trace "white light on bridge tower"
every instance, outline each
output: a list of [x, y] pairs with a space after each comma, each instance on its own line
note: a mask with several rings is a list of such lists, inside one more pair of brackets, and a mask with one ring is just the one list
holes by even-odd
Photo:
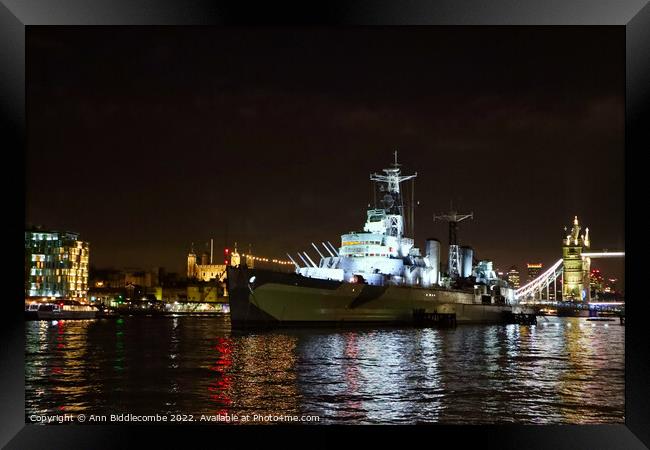
[[566, 241], [563, 242], [563, 255], [564, 277], [562, 289], [562, 296], [564, 300], [583, 301], [587, 303], [590, 299], [589, 279], [590, 259], [588, 256], [583, 255], [583, 251], [589, 247], [588, 232], [584, 235], [579, 234], [581, 229], [577, 216], [574, 216], [573, 225]]
[[[542, 299], [542, 291], [546, 289], [547, 299], [551, 299], [548, 293], [550, 283], [556, 284], [556, 280], [560, 277], [562, 286], [562, 300], [590, 302], [589, 273], [591, 258], [603, 258], [624, 257], [626, 252], [604, 252], [582, 251], [590, 247], [589, 236], [589, 229], [585, 227], [585, 235], [579, 236], [580, 228], [578, 219], [575, 215], [570, 235], [566, 235], [566, 239], [563, 238], [563, 258], [554, 263], [548, 270], [515, 291], [515, 298], [521, 301], [530, 303], [531, 299]], [[565, 233], [568, 228], [564, 227]]]

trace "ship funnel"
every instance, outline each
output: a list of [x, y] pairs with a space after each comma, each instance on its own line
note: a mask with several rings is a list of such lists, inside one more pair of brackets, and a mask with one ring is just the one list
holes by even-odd
[[474, 252], [473, 248], [468, 246], [462, 246], [461, 249], [461, 256], [462, 260], [461, 267], [461, 272], [460, 276], [463, 278], [466, 278], [472, 275], [473, 262], [473, 258]]
[[431, 268], [431, 271], [429, 275], [429, 280], [431, 284], [438, 284], [440, 265], [440, 240], [430, 238], [426, 240], [425, 249], [425, 254]]

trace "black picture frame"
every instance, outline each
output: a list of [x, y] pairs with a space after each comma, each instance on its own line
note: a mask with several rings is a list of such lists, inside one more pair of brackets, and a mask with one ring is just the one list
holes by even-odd
[[[47, 448], [107, 448], [149, 445], [152, 435], [169, 445], [188, 445], [200, 436], [216, 446], [226, 436], [237, 440], [239, 446], [246, 444], [264, 445], [265, 439], [281, 439], [281, 445], [334, 445], [360, 438], [378, 442], [388, 437], [401, 437], [406, 445], [416, 445], [416, 441], [440, 442], [441, 438], [458, 447], [471, 441], [487, 448], [638, 449], [650, 447], [649, 335], [643, 321], [649, 317], [643, 295], [639, 241], [645, 239], [642, 228], [643, 189], [633, 186], [634, 180], [642, 180], [643, 153], [650, 148], [648, 107], [650, 99], [650, 5], [644, 0], [589, 1], [577, 0], [539, 1], [530, 0], [452, 1], [354, 1], [304, 2], [300, 8], [270, 3], [266, 6], [198, 0], [173, 1], [167, 0], [112, 1], [104, 0], [3, 0], [0, 6], [0, 106], [2, 129], [0, 139], [5, 161], [3, 177], [5, 197], [15, 201], [16, 210], [24, 206], [24, 197], [13, 193], [25, 184], [24, 172], [16, 164], [25, 165], [26, 124], [25, 85], [25, 38], [27, 27], [54, 25], [340, 25], [608, 25], [626, 27], [626, 262], [627, 316], [626, 320], [625, 425], [561, 426], [496, 425], [483, 426], [379, 427], [290, 427], [291, 440], [278, 435], [287, 431], [286, 427], [257, 427], [252, 434], [250, 427], [204, 426], [170, 427], [147, 425], [38, 426], [24, 423], [24, 327], [22, 302], [18, 301], [22, 294], [20, 265], [10, 262], [5, 281], [12, 288], [4, 300], [0, 366], [2, 385], [0, 392], [0, 443], [7, 448], [34, 448], [46, 444]], [[24, 223], [16, 213], [7, 215], [12, 226], [6, 236], [16, 245], [13, 260], [23, 254], [22, 237]]]

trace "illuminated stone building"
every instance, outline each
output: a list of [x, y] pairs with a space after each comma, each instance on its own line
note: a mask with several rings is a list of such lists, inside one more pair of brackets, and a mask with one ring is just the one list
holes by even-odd
[[192, 247], [190, 253], [188, 254], [187, 261], [187, 278], [190, 279], [196, 278], [197, 274], [196, 275], [197, 262], [196, 255], [194, 252], [193, 244], [192, 242]]
[[577, 216], [575, 216], [572, 228], [570, 232], [563, 241], [563, 262], [564, 266], [562, 298], [566, 300], [581, 301], [590, 301], [590, 281], [589, 277], [590, 271], [590, 257], [582, 257], [582, 250], [590, 248], [589, 231], [586, 227], [585, 234], [580, 235], [581, 228]]
[[212, 250], [209, 255], [206, 251], [201, 258], [201, 264], [197, 264], [197, 257], [192, 246], [191, 250], [187, 257], [187, 276], [188, 280], [206, 281], [217, 280], [221, 282], [225, 281], [226, 271], [226, 264], [213, 264]]
[[62, 299], [73, 299], [83, 301], [87, 301], [88, 280], [89, 243], [79, 240], [79, 234], [74, 232], [48, 231], [35, 228], [25, 231], [25, 298], [34, 300], [51, 298]]
[[238, 267], [241, 261], [241, 256], [238, 251], [237, 247], [237, 243], [235, 241], [235, 246], [233, 251], [230, 257], [230, 265], [234, 267]]
[[222, 264], [209, 264], [205, 265], [196, 265], [196, 279], [202, 281], [208, 281], [216, 279], [220, 281], [224, 281], [226, 274], [226, 265]]
[[250, 245], [249, 246], [249, 254], [240, 254], [238, 251], [237, 244], [235, 241], [235, 247], [230, 257], [229, 262], [230, 266], [238, 267], [242, 262], [242, 258], [244, 259], [243, 263], [244, 262], [248, 268], [255, 268], [255, 257], [251, 254]]

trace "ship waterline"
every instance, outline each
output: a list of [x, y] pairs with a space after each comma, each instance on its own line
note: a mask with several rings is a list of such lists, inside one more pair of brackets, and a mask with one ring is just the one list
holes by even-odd
[[265, 270], [229, 267], [228, 274], [232, 327], [260, 325], [282, 325], [303, 324], [308, 325], [345, 322], [358, 323], [412, 324], [415, 320], [414, 312], [420, 310], [428, 313], [453, 314], [457, 323], [502, 323], [506, 313], [519, 312], [519, 308], [504, 304], [484, 304], [471, 292], [447, 289], [428, 289], [399, 286], [378, 286], [323, 280], [314, 280], [295, 274], [283, 274]]

